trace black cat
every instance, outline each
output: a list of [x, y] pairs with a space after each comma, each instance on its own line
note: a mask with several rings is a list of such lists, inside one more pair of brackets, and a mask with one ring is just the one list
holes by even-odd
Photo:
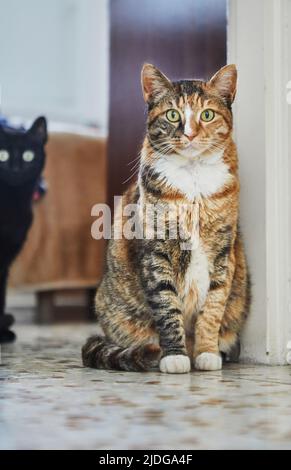
[[32, 202], [35, 189], [45, 164], [45, 151], [44, 147], [47, 141], [47, 125], [45, 117], [39, 117], [29, 130], [16, 130], [6, 126], [0, 126], [0, 342], [9, 342], [15, 340], [15, 335], [9, 328], [14, 321], [13, 316], [5, 313], [5, 306], [6, 286], [10, 267], [13, 261], [20, 251], [24, 243], [33, 219]]

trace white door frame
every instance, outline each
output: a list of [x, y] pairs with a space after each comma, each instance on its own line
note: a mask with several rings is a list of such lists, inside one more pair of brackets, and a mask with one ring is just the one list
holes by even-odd
[[288, 139], [288, 124], [290, 127], [290, 109], [287, 100], [287, 84], [291, 79], [290, 61], [291, 47], [290, 41], [291, 15], [291, 0], [229, 0], [228, 10], [228, 63], [237, 63], [239, 75], [239, 83], [234, 115], [236, 126], [236, 141], [239, 149], [241, 181], [241, 221], [253, 282], [253, 299], [251, 315], [247, 323], [243, 337], [242, 360], [270, 364], [286, 364], [287, 340], [291, 340], [290, 251], [291, 236], [290, 215], [290, 167], [289, 158], [291, 148]]

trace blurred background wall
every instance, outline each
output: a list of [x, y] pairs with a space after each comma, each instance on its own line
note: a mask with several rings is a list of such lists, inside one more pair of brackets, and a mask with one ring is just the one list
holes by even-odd
[[45, 113], [50, 120], [94, 125], [107, 130], [108, 110], [109, 19], [108, 0], [0, 0], [0, 84], [2, 88], [2, 111], [9, 115], [30, 119], [39, 114]]

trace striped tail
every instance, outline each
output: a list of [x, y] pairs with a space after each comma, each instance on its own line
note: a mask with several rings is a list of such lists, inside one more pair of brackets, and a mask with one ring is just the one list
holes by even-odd
[[111, 343], [103, 336], [96, 335], [89, 338], [82, 349], [82, 357], [84, 366], [99, 369], [112, 369], [130, 371], [145, 371], [157, 366], [161, 355], [161, 351], [160, 347], [154, 344], [149, 344], [141, 346], [134, 346], [126, 348], [123, 348]]

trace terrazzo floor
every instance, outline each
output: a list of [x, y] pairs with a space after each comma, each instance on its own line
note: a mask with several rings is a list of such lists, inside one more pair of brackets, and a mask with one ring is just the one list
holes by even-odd
[[89, 370], [82, 367], [80, 359], [80, 347], [88, 335], [97, 328], [93, 325], [47, 326], [43, 327], [23, 325], [17, 328], [18, 340], [14, 345], [2, 347], [0, 374], [0, 449], [291, 449], [291, 367], [275, 367], [227, 365], [223, 371], [211, 372], [194, 372], [188, 375], [164, 375], [158, 372], [142, 373], [129, 373]]

